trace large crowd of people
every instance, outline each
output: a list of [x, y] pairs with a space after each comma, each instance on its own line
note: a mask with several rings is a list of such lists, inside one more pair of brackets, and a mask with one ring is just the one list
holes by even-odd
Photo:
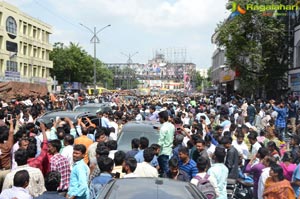
[[[104, 112], [97, 112], [98, 123], [85, 118], [87, 122], [82, 122], [83, 118], [79, 118], [75, 123], [69, 118], [58, 119], [45, 124], [41, 122], [35, 122], [44, 112], [56, 109], [72, 110], [75, 105], [81, 105], [92, 101], [83, 95], [67, 95], [60, 99], [51, 94], [43, 98], [31, 97], [11, 101], [0, 100], [0, 199], [16, 198], [20, 199], [35, 198], [41, 199], [52, 198], [86, 199], [95, 198], [109, 181], [115, 178], [160, 177], [189, 182], [195, 185], [209, 198], [227, 199], [228, 195], [228, 180], [232, 179], [237, 186], [246, 187], [248, 191], [248, 197], [258, 199], [299, 199], [300, 175], [300, 148], [299, 101], [294, 97], [290, 97], [285, 100], [266, 100], [258, 99], [254, 100], [234, 96], [227, 98], [221, 95], [201, 96], [172, 96], [176, 101], [176, 105], [171, 103], [164, 103], [164, 99], [169, 97], [149, 96], [138, 96], [128, 100], [116, 94], [101, 96], [93, 98], [93, 102], [110, 101], [112, 111]], [[117, 138], [122, 132], [122, 128], [127, 122], [144, 120], [160, 122], [161, 126], [156, 128], [160, 135], [157, 142], [150, 145], [148, 137], [136, 137], [127, 144], [132, 147], [130, 151], [118, 151]]]

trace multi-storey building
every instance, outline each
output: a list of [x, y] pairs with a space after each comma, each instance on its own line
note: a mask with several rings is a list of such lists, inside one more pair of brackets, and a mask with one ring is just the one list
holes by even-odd
[[196, 70], [199, 72], [200, 76], [204, 78], [208, 78], [208, 69], [198, 69], [200, 70]]
[[[210, 77], [215, 89], [215, 92], [220, 93], [218, 92], [230, 94], [234, 92], [233, 91], [237, 89], [239, 85], [239, 82], [236, 76], [236, 71], [233, 71], [227, 64], [226, 66], [226, 61], [225, 50], [220, 48], [216, 48], [212, 56], [212, 68], [211, 72]], [[215, 37], [217, 33], [215, 33], [212, 37], [212, 43], [216, 45]]]
[[49, 54], [52, 50], [52, 46], [49, 42], [49, 37], [52, 31], [51, 26], [24, 13], [16, 7], [5, 2], [1, 1], [0, 4], [0, 81], [15, 81], [35, 83], [51, 85], [53, 81], [50, 75], [50, 70], [53, 66], [53, 62], [49, 60]]
[[[109, 63], [105, 65], [110, 68], [114, 71], [114, 77], [115, 87], [126, 84], [125, 88], [132, 88], [130, 83], [136, 79], [139, 81], [138, 87], [142, 88], [157, 89], [162, 89], [179, 90], [192, 91], [195, 87], [193, 83], [193, 78], [196, 73], [196, 65], [193, 63], [189, 63], [185, 62], [181, 63], [171, 63], [166, 61], [163, 54], [156, 54], [152, 60], [149, 60], [147, 64], [131, 63]], [[123, 70], [129, 68], [132, 70]]]

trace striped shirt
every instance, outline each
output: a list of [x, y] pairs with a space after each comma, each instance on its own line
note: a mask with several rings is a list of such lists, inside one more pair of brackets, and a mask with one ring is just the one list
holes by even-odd
[[61, 175], [61, 180], [60, 185], [58, 188], [58, 190], [67, 190], [69, 187], [70, 177], [71, 169], [70, 171], [70, 166], [69, 162], [67, 158], [58, 153], [51, 157], [50, 162], [50, 170], [53, 171], [58, 171]]
[[275, 110], [278, 114], [275, 122], [275, 126], [281, 128], [285, 128], [286, 126], [286, 122], [287, 112], [286, 108], [279, 108], [273, 105], [273, 110]]
[[181, 159], [180, 161], [179, 159], [179, 167], [180, 169], [188, 174], [191, 180], [198, 172], [197, 165], [195, 161], [191, 159], [187, 162], [189, 163], [184, 164]]

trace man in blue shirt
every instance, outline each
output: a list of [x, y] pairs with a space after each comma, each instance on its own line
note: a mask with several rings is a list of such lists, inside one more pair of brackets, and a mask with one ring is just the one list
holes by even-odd
[[279, 106], [275, 106], [274, 102], [276, 101], [272, 100], [270, 102], [274, 111], [276, 111], [278, 114], [275, 122], [275, 126], [277, 131], [280, 135], [279, 134], [279, 139], [284, 139], [285, 137], [286, 120], [287, 114], [287, 109], [285, 108], [285, 104], [282, 100], [278, 105]]
[[148, 117], [147, 116], [146, 120], [153, 121], [158, 121], [159, 118], [158, 113], [156, 110], [155, 106], [151, 106], [149, 109], [150, 113]]
[[85, 163], [83, 159], [85, 155], [86, 151], [86, 147], [81, 144], [79, 144], [74, 146], [73, 151], [73, 162], [74, 162], [72, 171], [71, 172], [69, 189], [66, 198], [69, 199], [90, 199], [88, 183], [90, 171], [89, 168]]
[[[99, 176], [95, 177], [92, 181], [90, 185], [90, 198], [92, 199], [96, 198], [96, 197], [101, 190], [103, 186], [109, 182], [112, 178], [112, 174], [111, 173], [113, 169], [114, 165], [114, 161], [110, 158], [105, 156], [102, 156], [97, 159], [98, 166], [101, 172]], [[120, 176], [120, 173], [119, 174]]]
[[[137, 161], [137, 163], [141, 163], [144, 162], [144, 149], [148, 148], [149, 144], [149, 142], [148, 138], [144, 137], [141, 137], [139, 141], [140, 143], [140, 149], [136, 154], [134, 157]], [[154, 156], [154, 157], [150, 164], [154, 167], [157, 167], [158, 165], [158, 161], [156, 156]]]
[[190, 179], [192, 179], [198, 172], [197, 165], [195, 161], [189, 158], [189, 153], [188, 148], [184, 147], [180, 147], [178, 150], [179, 154], [179, 159], [180, 157], [179, 164], [179, 169], [187, 173], [188, 174]]

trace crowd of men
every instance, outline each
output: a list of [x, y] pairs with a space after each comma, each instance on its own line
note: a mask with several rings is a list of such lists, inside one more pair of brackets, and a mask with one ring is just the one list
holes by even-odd
[[[133, 100], [127, 101], [116, 95], [101, 97], [111, 102], [112, 112], [97, 112], [100, 122], [96, 123], [86, 118], [87, 122], [83, 123], [80, 117], [74, 124], [71, 119], [55, 120], [48, 123], [36, 123], [37, 118], [46, 111], [56, 108], [52, 103], [57, 100], [50, 95], [43, 99], [31, 97], [27, 99], [8, 101], [2, 100], [0, 104], [0, 187], [1, 191], [0, 199], [15, 198], [23, 199], [32, 198], [73, 198], [86, 199], [95, 198], [109, 181], [115, 178], [160, 177], [189, 182], [196, 185], [200, 190], [219, 199], [227, 199], [227, 179], [233, 179], [250, 190], [249, 197], [257, 199], [290, 198], [299, 198], [300, 175], [300, 126], [298, 126], [299, 104], [296, 98], [290, 97], [286, 101], [280, 100], [274, 101], [254, 100], [232, 97], [228, 99], [221, 95], [194, 97], [177, 97], [177, 105], [163, 103], [159, 97], [138, 97]], [[117, 140], [124, 125], [131, 120], [140, 121], [147, 120], [160, 122], [158, 142], [150, 145], [148, 137], [136, 137], [130, 141], [131, 151], [118, 151]], [[75, 101], [73, 96], [65, 96], [72, 99], [72, 103], [85, 104], [85, 99], [81, 96], [77, 96]], [[210, 187], [203, 190], [202, 179], [206, 179]], [[71, 109], [66, 102], [61, 106], [66, 109]]]

